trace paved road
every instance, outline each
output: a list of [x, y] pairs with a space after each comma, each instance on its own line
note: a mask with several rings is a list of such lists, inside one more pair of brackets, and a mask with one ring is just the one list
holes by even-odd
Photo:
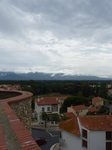
[[52, 131], [48, 132], [43, 130], [33, 129], [32, 130], [32, 136], [33, 138], [38, 137], [45, 137], [47, 140], [47, 144], [40, 146], [41, 150], [50, 150], [50, 147], [54, 144], [58, 142], [59, 142], [60, 131]]

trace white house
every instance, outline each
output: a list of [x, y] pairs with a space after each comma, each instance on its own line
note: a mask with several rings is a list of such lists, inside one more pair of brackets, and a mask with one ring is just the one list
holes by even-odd
[[62, 122], [59, 125], [59, 126], [61, 130], [61, 137], [60, 141], [62, 144], [62, 149], [65, 150], [75, 150], [73, 149], [80, 150], [112, 150], [112, 116], [108, 115], [106, 116], [80, 116], [76, 118], [76, 117], [70, 119]]
[[46, 112], [47, 114], [51, 115], [55, 113], [59, 114], [60, 112], [60, 108], [64, 100], [65, 99], [68, 97], [45, 97], [43, 98], [39, 98], [35, 99], [35, 110], [38, 122], [41, 122], [42, 120], [42, 112]]

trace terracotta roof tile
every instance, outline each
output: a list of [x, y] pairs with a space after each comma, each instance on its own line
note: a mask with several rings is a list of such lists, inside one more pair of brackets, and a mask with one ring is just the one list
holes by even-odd
[[82, 116], [84, 117], [80, 116], [79, 117], [80, 123], [86, 128], [90, 130], [98, 130], [96, 131], [101, 130], [107, 131], [108, 130], [112, 130], [112, 116]]
[[83, 110], [88, 108], [84, 105], [78, 105], [76, 106], [72, 106], [72, 107], [75, 111], [79, 110]]
[[95, 103], [102, 102], [103, 100], [99, 97], [94, 97], [96, 98], [92, 98], [92, 102]]
[[57, 100], [64, 100], [68, 97], [65, 96], [63, 97], [47, 97], [39, 98], [35, 99], [36, 103], [39, 105], [44, 105], [55, 104], [59, 104], [59, 101]]
[[95, 107], [90, 107], [92, 108], [88, 108], [88, 112], [97, 112], [99, 110]]
[[71, 118], [76, 117], [74, 116], [76, 115], [71, 112], [66, 112], [68, 113], [64, 113], [67, 117]]
[[74, 118], [72, 118], [70, 119], [59, 123], [59, 128], [64, 130], [79, 137], [80, 136], [80, 132], [77, 119], [75, 116]]
[[[37, 150], [40, 150], [40, 148], [34, 140], [30, 133], [28, 131], [24, 126], [22, 122], [20, 120], [16, 115], [12, 109], [9, 104], [23, 101], [27, 99], [32, 97], [32, 93], [22, 91], [16, 92], [18, 91], [13, 91], [11, 92], [15, 92], [23, 94], [15, 97], [5, 99], [1, 101], [2, 107], [3, 107], [6, 114], [12, 127], [13, 131], [14, 131], [19, 142], [23, 150], [35, 150], [33, 149]], [[3, 150], [7, 150], [5, 149], [6, 145], [5, 143], [3, 144], [4, 148]], [[1, 124], [0, 127], [0, 132], [2, 133], [1, 130]], [[6, 92], [8, 91], [1, 90], [1, 91]], [[3, 136], [3, 134], [2, 137], [2, 138], [4, 142]], [[0, 146], [0, 150], [2, 150], [1, 148]]]
[[0, 150], [6, 150], [7, 149], [6, 146], [5, 139], [3, 133], [1, 123], [0, 125]]
[[55, 104], [59, 104], [58, 100], [55, 99], [57, 98], [40, 98], [35, 100], [38, 105], [44, 105]]

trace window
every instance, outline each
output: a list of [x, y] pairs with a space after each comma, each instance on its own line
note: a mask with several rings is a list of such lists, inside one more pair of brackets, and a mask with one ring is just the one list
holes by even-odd
[[110, 131], [106, 131], [106, 140], [111, 140], [112, 138], [112, 132]]
[[87, 130], [82, 129], [82, 137], [86, 138], [87, 140]]
[[44, 112], [44, 107], [42, 107], [42, 112]]
[[50, 107], [47, 107], [47, 111], [50, 111]]
[[58, 107], [57, 106], [53, 106], [52, 109], [53, 112], [57, 112], [58, 111]]
[[82, 141], [82, 146], [87, 148], [87, 141], [83, 140]]
[[110, 142], [106, 142], [106, 150], [112, 150], [112, 143]]

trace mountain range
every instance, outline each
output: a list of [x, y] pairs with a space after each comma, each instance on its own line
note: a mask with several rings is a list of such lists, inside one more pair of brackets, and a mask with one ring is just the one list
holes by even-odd
[[7, 72], [0, 72], [0, 80], [112, 80], [112, 78], [104, 78], [96, 76], [88, 75], [65, 75], [62, 73], [55, 73], [57, 74], [48, 73], [34, 72], [36, 73], [31, 72], [29, 73], [23, 73]]

